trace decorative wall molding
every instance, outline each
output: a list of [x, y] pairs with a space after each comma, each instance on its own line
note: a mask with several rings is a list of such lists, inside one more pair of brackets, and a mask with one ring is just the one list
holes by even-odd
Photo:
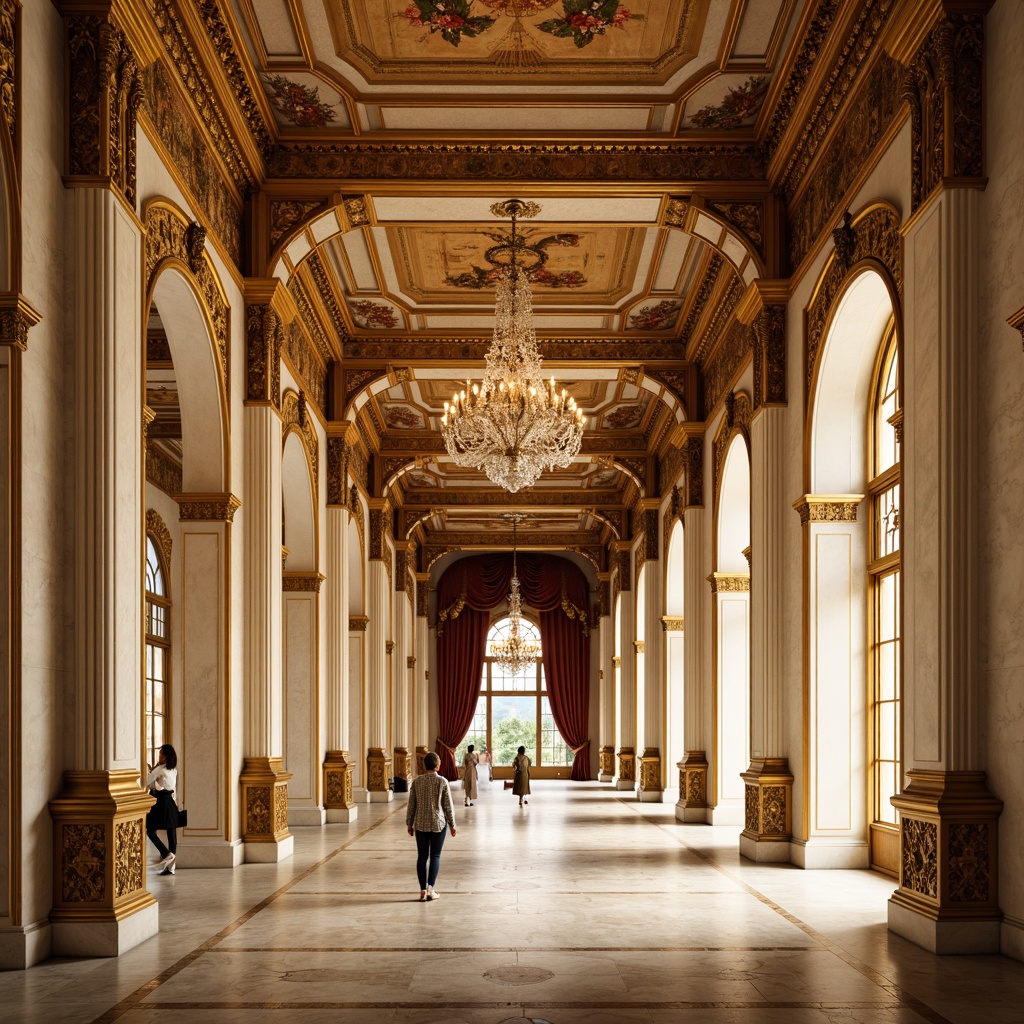
[[368, 616], [349, 616], [348, 623], [349, 632], [366, 632], [369, 620]]
[[240, 499], [229, 493], [218, 494], [214, 493], [190, 493], [173, 495], [179, 506], [179, 520], [184, 521], [216, 521], [229, 523], [233, 521], [234, 513], [242, 504]]
[[27, 350], [28, 331], [41, 320], [41, 316], [22, 295], [16, 292], [0, 293], [0, 344], [16, 348], [22, 351]]
[[710, 584], [712, 593], [750, 593], [750, 573], [726, 573], [714, 572], [705, 577]]
[[663, 631], [667, 632], [675, 631], [684, 632], [684, 617], [662, 616], [661, 622]]
[[161, 554], [165, 566], [169, 566], [173, 547], [173, 541], [169, 530], [164, 521], [157, 511], [151, 508], [146, 510], [146, 533], [152, 536], [156, 542]]
[[246, 307], [247, 375], [247, 401], [268, 403], [280, 409], [280, 363], [283, 334], [281, 319], [269, 304], [253, 304]]
[[17, 65], [18, 42], [16, 32], [19, 4], [14, 0], [0, 0], [0, 104], [9, 134], [13, 153], [19, 153], [18, 140], [19, 127], [18, 114], [19, 99], [17, 92], [19, 69]]
[[287, 592], [319, 593], [325, 576], [317, 572], [282, 571], [282, 591]]
[[305, 411], [305, 397], [303, 393], [289, 389], [283, 394], [281, 415], [284, 428], [282, 440], [282, 445], [290, 432], [295, 432], [299, 437], [305, 451], [312, 478], [314, 495], [314, 507], [318, 507], [319, 485], [319, 443], [316, 431], [311, 419]]
[[782, 305], [767, 305], [759, 312], [753, 321], [754, 335], [753, 364], [753, 407], [755, 411], [763, 405], [780, 405], [786, 403], [786, 307]]
[[726, 398], [726, 410], [714, 441], [715, 462], [713, 469], [713, 489], [717, 506], [719, 490], [725, 459], [730, 445], [736, 435], [742, 435], [749, 453], [749, 433], [752, 414], [752, 404], [748, 395], [744, 392], [731, 392]]
[[859, 504], [863, 500], [864, 494], [841, 495], [807, 494], [798, 499], [792, 506], [799, 514], [801, 525], [812, 523], [856, 522]]

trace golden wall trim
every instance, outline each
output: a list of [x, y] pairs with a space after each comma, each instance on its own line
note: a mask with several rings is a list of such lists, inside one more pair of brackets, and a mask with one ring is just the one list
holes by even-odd
[[170, 532], [163, 519], [155, 509], [149, 508], [146, 512], [146, 533], [154, 538], [161, 553], [165, 566], [170, 566], [171, 555], [173, 546], [173, 542]]
[[664, 632], [676, 631], [680, 632], [684, 631], [684, 617], [663, 616], [661, 620], [662, 628]]
[[7, 345], [23, 351], [27, 349], [28, 331], [41, 321], [42, 316], [28, 301], [24, 296], [16, 292], [0, 293], [0, 345]]
[[289, 592], [319, 593], [322, 583], [326, 577], [322, 573], [316, 572], [282, 571], [282, 591]]
[[715, 572], [710, 574], [706, 578], [710, 585], [712, 593], [748, 593], [750, 589], [750, 573], [723, 573]]
[[369, 616], [349, 616], [348, 623], [349, 632], [366, 632], [369, 620]]
[[821, 494], [805, 494], [792, 505], [799, 515], [801, 525], [815, 523], [856, 522], [859, 504], [864, 498], [864, 494], [841, 494], [837, 495]]
[[217, 521], [231, 523], [235, 512], [242, 504], [241, 500], [229, 492], [217, 493], [192, 492], [171, 495], [179, 506], [179, 521]]

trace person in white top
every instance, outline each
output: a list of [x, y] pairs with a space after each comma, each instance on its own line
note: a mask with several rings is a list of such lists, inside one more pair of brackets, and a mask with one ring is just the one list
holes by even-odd
[[[158, 763], [149, 770], [146, 783], [147, 788], [157, 801], [147, 814], [146, 823], [146, 834], [161, 856], [157, 866], [163, 875], [173, 875], [175, 871], [176, 847], [176, 833], [178, 826], [178, 811], [174, 796], [177, 780], [177, 756], [172, 744], [163, 744], [160, 748]], [[168, 842], [166, 847], [157, 836], [157, 829], [166, 830]]]

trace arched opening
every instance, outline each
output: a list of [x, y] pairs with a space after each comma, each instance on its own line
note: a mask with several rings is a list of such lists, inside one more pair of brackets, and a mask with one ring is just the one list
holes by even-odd
[[750, 623], [749, 565], [747, 558], [750, 542], [750, 474], [749, 453], [744, 435], [736, 430], [727, 448], [718, 495], [714, 585], [715, 597], [717, 744], [715, 763], [715, 794], [713, 818], [715, 824], [743, 824], [745, 786], [740, 774], [747, 769], [749, 757]]
[[[876, 461], [871, 442], [883, 340], [894, 337], [894, 306], [886, 280], [872, 267], [864, 267], [851, 278], [835, 307], [823, 344], [810, 403], [808, 431], [809, 492], [806, 502], [819, 511], [806, 516], [808, 665], [807, 705], [804, 716], [808, 762], [806, 840], [794, 842], [794, 859], [807, 867], [865, 867], [877, 856], [895, 866], [897, 837], [891, 822], [879, 821], [877, 830], [868, 824], [879, 812], [883, 766], [879, 762], [877, 778], [870, 779], [875, 715], [880, 719], [897, 712], [895, 703], [876, 701], [871, 643], [880, 635], [880, 621], [872, 612], [872, 601], [888, 607], [886, 643], [874, 649], [878, 672], [898, 665], [898, 578], [891, 571], [899, 562], [894, 552], [872, 559], [873, 516], [886, 506], [893, 510], [898, 503], [898, 484], [889, 473], [877, 478], [878, 494], [867, 511], [863, 502]], [[895, 746], [898, 724], [884, 727], [890, 743], [885, 747], [886, 790], [897, 784], [892, 776], [898, 756]], [[869, 559], [878, 567], [878, 587], [872, 586]], [[872, 833], [878, 839], [876, 854], [871, 851]], [[894, 390], [887, 400], [894, 411]]]
[[348, 678], [349, 724], [348, 749], [353, 752], [352, 763], [353, 786], [362, 788], [365, 784], [365, 726], [363, 714], [364, 706], [365, 641], [366, 637], [364, 557], [362, 543], [362, 535], [355, 515], [350, 515], [348, 523], [348, 555], [349, 605], [348, 610], [349, 650]]
[[145, 588], [145, 733], [144, 746], [146, 751], [147, 765], [156, 765], [160, 748], [172, 734], [169, 721], [170, 699], [170, 635], [171, 601], [161, 546], [151, 532], [146, 535]]
[[665, 616], [664, 620], [665, 646], [665, 674], [667, 690], [666, 718], [667, 722], [667, 766], [676, 765], [685, 758], [684, 719], [684, 655], [685, 633], [684, 604], [684, 531], [682, 521], [677, 519], [673, 524], [669, 535], [665, 560]]

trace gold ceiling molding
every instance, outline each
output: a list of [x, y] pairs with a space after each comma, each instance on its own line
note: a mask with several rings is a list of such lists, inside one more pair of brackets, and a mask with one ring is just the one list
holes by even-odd
[[553, 181], [662, 181], [678, 187], [681, 182], [704, 183], [711, 181], [764, 181], [765, 169], [762, 153], [755, 144], [704, 144], [656, 143], [642, 146], [589, 144], [482, 145], [478, 144], [415, 145], [401, 144], [307, 144], [289, 143], [278, 146], [267, 158], [267, 174], [273, 178], [303, 178], [444, 181], [456, 180]]
[[831, 495], [824, 494], [805, 494], [792, 505], [797, 512], [802, 526], [811, 523], [831, 523], [842, 522], [851, 523], [857, 521], [858, 506], [865, 496], [861, 494]]
[[731, 266], [727, 265], [720, 276], [720, 281], [714, 300], [711, 315], [707, 322], [698, 346], [699, 362], [705, 367], [712, 362], [716, 354], [716, 347], [725, 335], [725, 328], [743, 296], [745, 289], [743, 281]]
[[304, 323], [304, 315], [314, 315], [308, 312], [304, 314], [300, 309], [299, 315], [284, 327], [281, 337], [280, 357], [290, 366], [295, 377], [306, 389], [313, 408], [319, 412], [321, 420], [326, 421], [327, 395], [327, 368], [317, 352]]
[[756, 336], [754, 328], [737, 320], [733, 320], [711, 356], [707, 359], [704, 369], [704, 404], [703, 413], [705, 420], [710, 419], [723, 399], [727, 399], [743, 368], [753, 352]]
[[[470, 360], [482, 362], [491, 342], [483, 336], [479, 338], [396, 335], [383, 340], [367, 336], [353, 336], [342, 339], [342, 357], [346, 360], [406, 360], [410, 361], [437, 360], [464, 362]], [[643, 338], [629, 339], [621, 337], [608, 338], [592, 337], [571, 338], [553, 337], [538, 337], [538, 348], [544, 360], [621, 360], [679, 363], [679, 341]]]
[[[680, 333], [679, 341], [685, 353], [690, 346], [690, 342], [704, 313], [725, 261], [720, 253], [708, 247], [709, 251], [704, 267], [699, 268], [700, 284], [691, 301], [687, 318]], [[699, 363], [706, 352], [699, 350], [693, 353], [693, 361]], [[702, 341], [707, 341], [707, 334]]]

